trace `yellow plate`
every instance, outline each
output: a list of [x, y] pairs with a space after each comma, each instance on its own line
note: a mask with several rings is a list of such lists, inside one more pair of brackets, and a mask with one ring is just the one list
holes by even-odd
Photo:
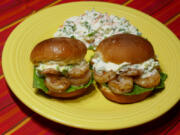
[[[74, 127], [97, 130], [107, 130], [127, 128], [145, 123], [158, 117], [170, 109], [180, 98], [180, 56], [180, 45], [176, 36], [160, 23], [151, 17], [133, 9], [114, 4], [99, 2], [78, 2], [72, 3], [64, 4], [43, 10], [32, 16], [27, 19], [16, 28], [9, 37], [6, 43], [3, 53], [3, 68], [6, 80], [15, 95], [26, 105], [34, 111], [43, 116], [53, 121]], [[81, 15], [86, 10], [91, 10], [93, 7], [96, 11], [104, 12], [126, 18], [142, 32], [144, 37], [148, 38], [153, 45], [163, 71], [168, 74], [168, 78], [165, 83], [166, 87], [164, 90], [152, 96], [141, 102], [133, 104], [118, 104], [111, 102], [104, 98], [102, 94], [97, 90], [95, 90], [89, 94], [73, 100], [61, 100], [50, 98], [39, 93], [34, 89], [32, 88], [33, 76], [33, 66], [29, 59], [32, 48], [39, 42], [47, 38], [53, 37], [53, 35], [56, 31], [59, 25], [63, 23], [69, 17]]]

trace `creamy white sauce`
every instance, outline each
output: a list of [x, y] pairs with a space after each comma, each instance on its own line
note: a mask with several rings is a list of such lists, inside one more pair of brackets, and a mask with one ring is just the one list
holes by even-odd
[[141, 35], [141, 34], [137, 29], [137, 28], [130, 24], [129, 21], [122, 17], [122, 18], [113, 15], [109, 15], [106, 13], [102, 14], [104, 13], [97, 12], [94, 10], [90, 10], [92, 11], [87, 11], [83, 14], [80, 16], [74, 16], [66, 20], [62, 26], [58, 28], [57, 32], [54, 35], [54, 37], [69, 37], [78, 39], [84, 42], [87, 47], [93, 46], [95, 49], [101, 41], [105, 38], [115, 34], [126, 33], [130, 33], [136, 35]]
[[153, 75], [157, 73], [157, 69], [153, 69], [152, 71], [145, 72], [139, 77], [143, 78], [146, 78]]
[[35, 68], [39, 71], [42, 71], [47, 69], [51, 69], [61, 72], [66, 71], [70, 71], [73, 67], [77, 67], [81, 69], [82, 68], [83, 70], [84, 66], [83, 65], [87, 62], [83, 60], [83, 61], [80, 62], [80, 63], [72, 65], [73, 64], [69, 65], [63, 65], [65, 66], [60, 65], [56, 62], [54, 61], [50, 61], [46, 63], [41, 63]]
[[143, 71], [143, 73], [142, 77], [144, 78], [151, 75], [151, 74], [155, 72], [153, 70], [157, 67], [159, 66], [159, 62], [154, 60], [153, 58], [152, 60], [152, 58], [140, 64], [131, 64], [127, 62], [124, 62], [120, 64], [117, 64], [109, 62], [104, 62], [101, 57], [96, 57], [98, 58], [93, 58], [92, 61], [94, 64], [93, 63], [93, 68], [96, 72], [100, 74], [104, 71], [106, 72], [111, 71], [113, 71], [117, 73], [118, 74], [119, 74], [124, 71], [127, 71], [129, 69], [137, 69]]
[[39, 64], [36, 68], [38, 71], [42, 71], [46, 69], [52, 69], [57, 71], [62, 72], [65, 70], [67, 70], [67, 71], [71, 69], [73, 67], [68, 65], [66, 66], [59, 66], [59, 65], [54, 63], [52, 64], [41, 64], [43, 63]]
[[42, 71], [47, 69], [51, 69], [61, 72], [63, 72], [63, 70], [68, 70], [73, 66], [68, 65], [64, 66], [61, 65], [61, 67], [57, 62], [53, 61], [50, 61], [46, 63], [41, 63], [35, 68], [39, 71]]

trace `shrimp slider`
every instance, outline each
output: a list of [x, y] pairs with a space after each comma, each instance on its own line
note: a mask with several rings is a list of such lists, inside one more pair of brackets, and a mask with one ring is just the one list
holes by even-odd
[[91, 73], [89, 69], [89, 65], [84, 59], [85, 56], [87, 51], [86, 47], [83, 42], [80, 41], [75, 39], [64, 37], [60, 37], [56, 38], [51, 38], [43, 41], [37, 44], [33, 49], [30, 56], [31, 60], [35, 66], [34, 67], [34, 80], [33, 85], [34, 87], [42, 90], [47, 94], [55, 97], [70, 98], [79, 96], [85, 93], [88, 89], [92, 82], [92, 77]]
[[164, 88], [164, 81], [167, 75], [160, 73], [159, 68], [159, 62], [156, 60], [154, 51], [152, 46], [150, 42], [140, 36], [136, 36], [131, 34], [118, 34], [107, 38], [100, 42], [99, 46], [98, 46], [94, 56], [91, 61], [94, 73], [94, 78], [97, 83], [100, 90], [106, 98], [115, 102], [122, 103], [133, 103], [144, 99], [151, 94], [152, 90], [159, 88]]

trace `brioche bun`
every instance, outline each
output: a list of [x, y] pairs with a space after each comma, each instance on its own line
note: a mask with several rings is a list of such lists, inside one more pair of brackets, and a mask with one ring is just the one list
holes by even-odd
[[105, 62], [111, 62], [116, 64], [120, 64], [124, 62], [128, 62], [132, 64], [136, 64], [141, 63], [151, 58], [154, 58], [154, 51], [152, 46], [150, 42], [142, 37], [130, 34], [117, 34], [105, 39], [102, 41], [100, 43], [97, 48], [97, 53], [99, 53], [102, 57]]
[[128, 95], [118, 94], [114, 94], [109, 88], [102, 85], [103, 84], [98, 84], [98, 87], [100, 91], [101, 91], [104, 96], [105, 97], [110, 100], [118, 103], [125, 103], [123, 104], [133, 103], [144, 100], [144, 99], [150, 95], [152, 91], [145, 92], [137, 95]]
[[31, 61], [35, 64], [40, 62], [55, 61], [61, 61], [62, 63], [69, 64], [73, 64], [81, 61], [84, 57], [87, 51], [85, 44], [79, 40], [65, 37], [59, 37], [55, 38], [51, 38], [43, 41], [37, 44], [33, 49], [30, 57]]
[[89, 89], [87, 88], [83, 88], [72, 92], [67, 93], [67, 92], [58, 93], [51, 90], [50, 90], [45, 94], [47, 94], [53, 97], [66, 98], [73, 98], [78, 97], [85, 94]]
[[[96, 53], [97, 53], [96, 58], [99, 54], [101, 58], [102, 56], [103, 61], [107, 62], [111, 62], [116, 64], [120, 64], [124, 62], [127, 62], [133, 64], [139, 64], [150, 59], [151, 58], [155, 58], [155, 56], [153, 48], [150, 42], [142, 37], [131, 34], [117, 34], [107, 38], [100, 42], [100, 44], [98, 45]], [[98, 87], [103, 95], [108, 99], [115, 102], [120, 103], [134, 103], [140, 101], [144, 99], [151, 94], [152, 91], [145, 92], [137, 95], [133, 95], [117, 94], [113, 93], [110, 88], [104, 86], [103, 84], [99, 83], [98, 82]]]

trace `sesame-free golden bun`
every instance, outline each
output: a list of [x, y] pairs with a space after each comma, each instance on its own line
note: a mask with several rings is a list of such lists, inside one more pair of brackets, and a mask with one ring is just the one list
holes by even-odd
[[126, 104], [138, 102], [143, 100], [149, 96], [152, 92], [153, 91], [149, 91], [136, 95], [130, 95], [116, 94], [112, 92], [109, 88], [102, 85], [103, 84], [98, 84], [98, 87], [101, 92], [104, 96], [106, 98], [114, 102]]
[[99, 53], [102, 57], [105, 62], [111, 62], [116, 64], [120, 64], [124, 62], [128, 62], [132, 64], [136, 64], [141, 63], [151, 58], [154, 58], [154, 51], [152, 46], [150, 42], [142, 37], [131, 34], [118, 34], [107, 38], [100, 42], [100, 43], [97, 48], [97, 53]]
[[43, 41], [37, 44], [33, 49], [30, 56], [31, 60], [34, 64], [41, 62], [56, 61], [58, 62], [59, 61], [64, 64], [73, 64], [81, 61], [84, 57], [87, 51], [87, 49], [84, 43], [79, 40], [65, 37], [58, 37], [56, 38], [51, 38]]

